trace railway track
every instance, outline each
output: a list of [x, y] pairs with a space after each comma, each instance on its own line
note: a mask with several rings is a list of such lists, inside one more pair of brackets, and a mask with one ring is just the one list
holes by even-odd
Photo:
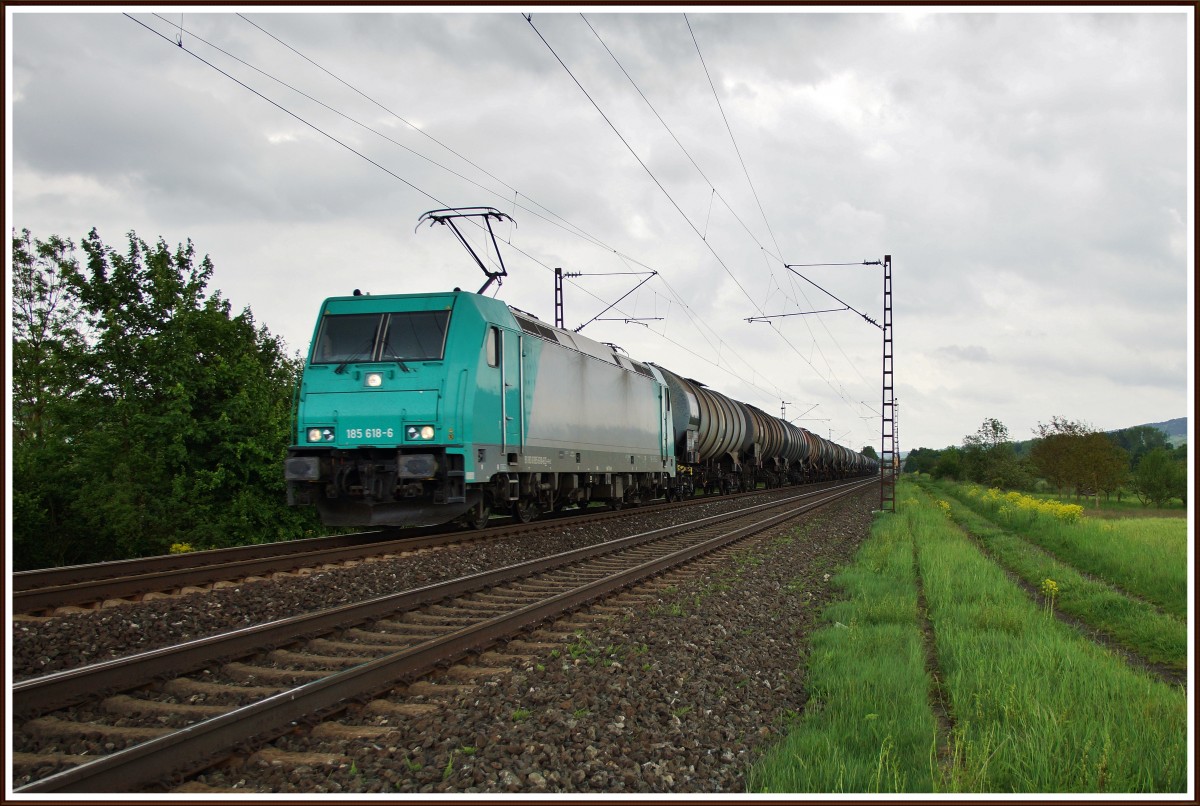
[[[295, 723], [311, 721], [497, 645], [564, 614], [875, 483], [872, 479], [743, 509], [413, 591], [270, 623], [165, 649], [25, 681], [13, 686], [14, 782], [24, 783], [17, 793], [132, 791], [163, 784], [220, 760], [237, 748], [274, 736]], [[93, 760], [76, 751], [98, 747], [109, 753]]]
[[[20, 572], [12, 575], [14, 613], [30, 615], [62, 614], [62, 607], [92, 608], [106, 602], [134, 601], [149, 594], [170, 595], [220, 583], [231, 583], [248, 578], [360, 560], [368, 557], [402, 553], [482, 539], [495, 539], [555, 528], [556, 518], [547, 518], [524, 524], [499, 523], [484, 530], [469, 530], [449, 525], [401, 530], [385, 530], [118, 561]], [[583, 523], [623, 517], [622, 512], [569, 510], [559, 515]], [[713, 499], [707, 496], [659, 506], [662, 510], [685, 507]], [[757, 495], [776, 491], [754, 491], [721, 497], [726, 499]]]

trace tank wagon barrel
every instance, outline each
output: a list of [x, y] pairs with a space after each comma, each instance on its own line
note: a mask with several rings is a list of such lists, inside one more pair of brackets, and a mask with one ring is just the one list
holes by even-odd
[[701, 383], [685, 378], [657, 364], [653, 364], [662, 374], [670, 390], [675, 412], [676, 442], [688, 446], [687, 430], [681, 430], [680, 423], [686, 421], [688, 431], [694, 427], [695, 461], [703, 462], [728, 456], [733, 465], [741, 464], [741, 455], [750, 438], [749, 416], [741, 405], [726, 396], [707, 388]]

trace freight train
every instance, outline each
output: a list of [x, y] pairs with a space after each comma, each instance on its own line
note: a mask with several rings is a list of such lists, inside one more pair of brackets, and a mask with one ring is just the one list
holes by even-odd
[[700, 492], [719, 493], [878, 473], [878, 462], [653, 363], [634, 360], [617, 348], [547, 324], [498, 300], [457, 289], [453, 292], [333, 297], [323, 302], [297, 394], [293, 445], [287, 453], [285, 472], [289, 505], [315, 505], [326, 524], [344, 526], [415, 526], [453, 521], [480, 529], [495, 512], [526, 522], [545, 512], [598, 501], [615, 508], [659, 498], [676, 499]]

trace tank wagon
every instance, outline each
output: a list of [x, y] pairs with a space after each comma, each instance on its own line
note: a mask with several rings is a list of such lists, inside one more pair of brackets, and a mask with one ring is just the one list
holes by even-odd
[[670, 499], [701, 491], [722, 492], [878, 472], [878, 463], [655, 364], [636, 361], [612, 346], [542, 323], [533, 316], [486, 296], [458, 291], [442, 293], [333, 297], [323, 303], [297, 395], [294, 441], [284, 465], [289, 505], [316, 505], [325, 524], [349, 526], [431, 525], [456, 520], [480, 528], [495, 511], [526, 522], [543, 512], [598, 501], [617, 507], [663, 497]]

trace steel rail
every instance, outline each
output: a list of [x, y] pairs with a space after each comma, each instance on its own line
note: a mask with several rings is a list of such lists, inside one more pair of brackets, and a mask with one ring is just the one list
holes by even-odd
[[384, 530], [358, 533], [317, 537], [250, 545], [86, 564], [45, 568], [14, 572], [11, 576], [14, 591], [65, 586], [74, 583], [195, 567], [199, 564], [218, 564], [240, 560], [282, 556], [293, 553], [387, 539]]
[[424, 587], [256, 625], [175, 645], [23, 680], [13, 684], [12, 712], [15, 719], [26, 719], [90, 699], [101, 693], [125, 690], [164, 677], [186, 673], [204, 665], [251, 652], [271, 649], [286, 643], [399, 611], [408, 610], [527, 576], [687, 531], [736, 519], [756, 510], [776, 507], [825, 492], [811, 491], [788, 498], [707, 517], [685, 524], [661, 528], [509, 566], [433, 584]]
[[482, 651], [511, 636], [606, 595], [806, 513], [872, 484], [874, 478], [833, 493], [802, 507], [784, 512], [543, 600], [396, 653], [351, 668], [107, 756], [91, 763], [52, 775], [14, 791], [18, 793], [55, 792], [124, 792], [170, 777], [190, 773], [239, 746], [303, 720], [338, 709], [345, 703], [414, 679], [465, 656]]
[[[506, 536], [553, 527], [557, 519], [541, 519], [527, 524], [501, 526], [472, 531], [440, 526], [404, 530], [406, 537], [396, 537], [396, 531], [389, 530], [230, 548], [22, 572], [13, 575], [13, 613], [31, 613], [63, 606], [131, 596], [259, 574], [271, 573], [389, 553]], [[589, 521], [625, 517], [624, 512], [576, 510], [564, 517], [581, 517]], [[669, 509], [715, 500], [707, 496], [664, 506]], [[757, 490], [723, 498], [760, 494], [767, 491]]]

